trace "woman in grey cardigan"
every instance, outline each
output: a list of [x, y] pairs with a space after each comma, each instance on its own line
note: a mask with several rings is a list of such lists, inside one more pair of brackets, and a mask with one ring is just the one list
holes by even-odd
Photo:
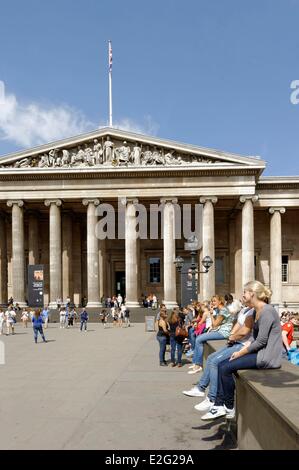
[[269, 303], [272, 292], [259, 281], [248, 282], [244, 287], [243, 302], [249, 307], [254, 308], [254, 313], [253, 340], [249, 346], [243, 348], [239, 351], [234, 352], [230, 358], [220, 363], [218, 370], [218, 385], [217, 396], [214, 407], [201, 418], [204, 420], [209, 420], [224, 416], [228, 419], [233, 419], [235, 415], [234, 402], [235, 383], [233, 373], [242, 369], [273, 369], [281, 367], [282, 353], [282, 337], [279, 317], [277, 312]]

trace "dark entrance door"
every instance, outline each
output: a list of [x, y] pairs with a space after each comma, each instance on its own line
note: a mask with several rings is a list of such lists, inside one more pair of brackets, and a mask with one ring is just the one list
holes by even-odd
[[123, 271], [117, 271], [115, 274], [115, 294], [117, 295], [120, 293], [123, 298], [125, 297], [125, 272]]

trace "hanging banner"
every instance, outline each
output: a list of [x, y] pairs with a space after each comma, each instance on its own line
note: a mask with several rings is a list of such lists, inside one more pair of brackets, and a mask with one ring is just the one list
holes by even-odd
[[31, 307], [43, 307], [44, 297], [44, 265], [28, 265], [28, 305]]

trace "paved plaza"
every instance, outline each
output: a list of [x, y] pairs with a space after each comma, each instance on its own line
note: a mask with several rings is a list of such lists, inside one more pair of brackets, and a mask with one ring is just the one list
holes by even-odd
[[158, 360], [158, 345], [154, 333], [145, 332], [144, 324], [138, 323], [129, 328], [104, 328], [99, 324], [89, 324], [88, 333], [80, 332], [78, 326], [71, 329], [61, 329], [53, 323], [46, 332], [48, 344], [34, 343], [31, 328], [25, 329], [18, 323], [15, 336], [0, 338], [5, 344], [6, 365], [0, 366], [0, 449], [105, 449], [109, 450], [142, 449], [179, 449], [183, 450], [214, 449], [222, 440], [218, 434], [219, 423], [205, 423], [200, 420], [201, 415], [192, 408], [200, 399], [183, 397], [181, 391], [189, 388], [199, 376], [187, 376], [187, 365], [182, 368], [160, 368]]

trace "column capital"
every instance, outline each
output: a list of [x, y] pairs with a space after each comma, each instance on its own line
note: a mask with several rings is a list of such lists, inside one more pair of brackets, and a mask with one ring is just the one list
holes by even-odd
[[246, 201], [250, 200], [252, 203], [256, 203], [258, 201], [259, 197], [256, 195], [242, 195], [239, 200], [243, 205]]
[[139, 202], [138, 198], [133, 197], [129, 198], [124, 197], [122, 198], [121, 199], [121, 203], [123, 206], [127, 206], [129, 204], [137, 205]]
[[284, 207], [271, 207], [269, 208], [269, 212], [272, 216], [275, 212], [279, 212], [280, 214], [284, 214], [286, 212], [286, 208]]
[[20, 200], [8, 200], [7, 202], [7, 206], [9, 207], [13, 207], [13, 205], [17, 205], [20, 209], [21, 208], [24, 206], [24, 201]]
[[45, 200], [44, 204], [45, 204], [46, 207], [50, 207], [53, 203], [54, 204], [58, 207], [62, 206], [62, 201], [59, 199], [55, 199], [51, 200]]
[[172, 197], [164, 197], [166, 198], [161, 198], [160, 200], [161, 204], [168, 204], [166, 203], [177, 204], [178, 202], [178, 198]]
[[100, 204], [100, 200], [98, 199], [84, 199], [83, 198], [82, 203], [84, 206], [88, 206], [90, 204], [94, 204], [94, 206], [99, 206]]
[[202, 196], [204, 197], [200, 197], [200, 204], [204, 204], [209, 201], [213, 203], [211, 204], [216, 204], [218, 201], [218, 197], [214, 196]]

